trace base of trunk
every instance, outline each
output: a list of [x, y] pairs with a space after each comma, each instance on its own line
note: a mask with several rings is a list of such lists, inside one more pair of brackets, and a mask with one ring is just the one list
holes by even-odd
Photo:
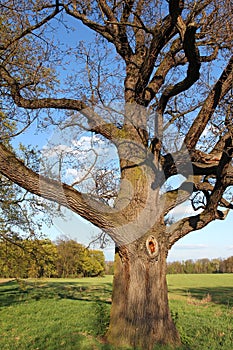
[[109, 330], [107, 334], [107, 339], [109, 343], [118, 346], [130, 346], [134, 348], [146, 350], [151, 350], [155, 344], [161, 344], [180, 345], [180, 338], [170, 314], [168, 303], [168, 297], [166, 279], [166, 252], [160, 251], [157, 258], [151, 258], [145, 253], [139, 254], [138, 246], [133, 245], [118, 249], [115, 259], [115, 269], [113, 289], [113, 299], [112, 304]]

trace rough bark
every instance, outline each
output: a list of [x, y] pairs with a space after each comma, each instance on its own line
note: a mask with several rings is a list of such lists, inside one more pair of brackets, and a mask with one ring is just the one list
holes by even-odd
[[[141, 239], [127, 246], [116, 248], [115, 267], [110, 325], [107, 335], [107, 339], [111, 343], [118, 346], [131, 346], [138, 349], [149, 350], [157, 343], [178, 345], [181, 341], [169, 311], [166, 278], [166, 244], [159, 243], [158, 250], [152, 249], [152, 253], [146, 242], [147, 238], [156, 237], [155, 233], [151, 231]], [[151, 256], [154, 250], [155, 255]]]

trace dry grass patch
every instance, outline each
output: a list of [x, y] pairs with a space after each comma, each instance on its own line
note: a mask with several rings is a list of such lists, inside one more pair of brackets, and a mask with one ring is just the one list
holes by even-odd
[[208, 293], [200, 300], [193, 297], [192, 297], [191, 293], [189, 293], [187, 299], [187, 303], [193, 305], [204, 305], [208, 304], [212, 302], [212, 298], [210, 294]]

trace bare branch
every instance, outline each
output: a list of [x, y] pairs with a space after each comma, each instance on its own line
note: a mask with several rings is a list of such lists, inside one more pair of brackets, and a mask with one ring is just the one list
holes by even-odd
[[141, 104], [141, 94], [147, 85], [153, 70], [155, 62], [161, 49], [162, 49], [170, 37], [172, 30], [174, 27], [172, 23], [171, 16], [167, 16], [161, 24], [159, 23], [155, 28], [153, 34], [153, 38], [151, 42], [150, 47], [147, 51], [147, 53], [143, 60], [143, 62], [138, 79], [136, 89], [136, 93], [138, 97], [138, 103]]
[[223, 215], [219, 215], [218, 211], [213, 211], [207, 208], [200, 214], [190, 217], [179, 220], [177, 223], [173, 224], [167, 228], [167, 232], [170, 236], [169, 241], [169, 248], [171, 248], [174, 243], [191, 232], [195, 230], [199, 230], [203, 228], [208, 225], [211, 221], [218, 219], [224, 219]]
[[20, 90], [20, 85], [9, 73], [3, 66], [0, 66], [0, 77], [8, 83], [10, 87], [11, 91], [12, 98], [13, 98], [15, 103], [20, 107], [28, 108], [29, 109], [50, 108], [67, 109], [79, 111], [87, 107], [85, 103], [81, 100], [75, 100], [63, 98], [59, 99], [51, 98], [31, 99], [27, 99], [22, 96]]
[[[94, 113], [93, 109], [88, 107], [83, 100], [78, 100], [63, 98], [55, 99], [57, 98], [49, 98], [27, 99], [22, 96], [20, 92], [20, 86], [16, 80], [9, 74], [5, 68], [0, 66], [0, 75], [9, 85], [11, 90], [11, 94], [14, 101], [19, 107], [23, 107], [29, 109], [51, 108], [68, 110], [74, 110], [80, 112], [87, 117], [90, 127], [90, 131], [94, 131], [101, 134], [109, 139], [112, 139], [117, 137], [119, 130], [112, 124], [107, 124], [98, 114]], [[77, 116], [74, 117], [77, 119]]]
[[67, 14], [79, 20], [81, 20], [82, 23], [91, 29], [102, 35], [104, 37], [110, 42], [113, 42], [113, 36], [111, 32], [105, 26], [101, 25], [96, 22], [89, 20], [85, 14], [83, 13], [78, 12], [75, 8], [72, 10], [69, 9], [68, 5], [63, 4], [63, 6]]
[[183, 203], [187, 200], [188, 200], [191, 194], [191, 187], [189, 192], [189, 190], [178, 189], [166, 192], [163, 196], [162, 194], [161, 200], [163, 207], [163, 216], [167, 215], [168, 213], [178, 205]]
[[5, 45], [0, 45], [0, 50], [6, 50], [7, 48], [27, 35], [30, 34], [37, 29], [41, 28], [43, 25], [47, 23], [59, 13], [59, 9], [56, 5], [52, 5], [52, 7], [55, 7], [54, 11], [48, 16], [34, 25], [28, 26], [27, 28], [17, 35]]
[[89, 20], [85, 14], [77, 11], [76, 9], [70, 10], [68, 5], [63, 5], [66, 13], [80, 20], [87, 26], [91, 29], [100, 34], [115, 45], [117, 51], [126, 61], [132, 53], [132, 50], [129, 44], [127, 36], [125, 30], [124, 26], [119, 26], [119, 23], [115, 17], [113, 12], [107, 4], [105, 0], [99, 0], [98, 3], [99, 7], [107, 17], [108, 21], [109, 21], [115, 24], [110, 24], [105, 21], [106, 26], [101, 25], [96, 22]]

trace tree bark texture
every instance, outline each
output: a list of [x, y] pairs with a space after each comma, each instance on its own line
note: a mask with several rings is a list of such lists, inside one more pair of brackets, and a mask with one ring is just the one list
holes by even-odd
[[116, 249], [115, 264], [115, 269], [112, 302], [110, 325], [107, 335], [108, 342], [118, 346], [131, 346], [138, 349], [151, 350], [156, 343], [165, 344], [172, 344], [176, 345], [180, 344], [180, 338], [170, 314], [168, 302], [166, 276], [166, 252], [163, 244], [159, 244], [157, 253], [151, 257], [147, 250], [146, 237], [150, 237], [154, 234], [149, 233], [141, 239], [127, 246], [121, 247]]

